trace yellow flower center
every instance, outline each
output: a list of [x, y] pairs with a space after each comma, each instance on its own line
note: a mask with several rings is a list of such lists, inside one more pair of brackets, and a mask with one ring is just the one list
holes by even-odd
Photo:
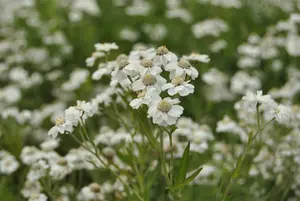
[[149, 68], [153, 66], [153, 62], [149, 59], [143, 59], [140, 63], [141, 65], [147, 68]]
[[181, 85], [184, 81], [185, 80], [181, 77], [175, 77], [171, 82], [172, 84], [176, 86]]
[[67, 165], [67, 161], [64, 159], [62, 158], [58, 160], [57, 163], [58, 165], [62, 166], [66, 166]]
[[101, 192], [100, 191], [100, 185], [96, 183], [92, 183], [91, 185], [90, 183], [90, 188], [92, 192], [97, 193]]
[[159, 111], [163, 112], [167, 112], [171, 109], [172, 105], [166, 100], [161, 100], [158, 105], [157, 108]]
[[138, 98], [142, 98], [145, 97], [146, 91], [139, 91], [138, 93], [137, 91], [137, 96]]
[[168, 53], [169, 51], [166, 46], [162, 46], [158, 48], [156, 52], [158, 56], [159, 55], [163, 55]]
[[65, 121], [63, 117], [58, 117], [55, 122], [55, 125], [58, 126], [64, 124]]
[[142, 81], [146, 86], [153, 85], [156, 81], [156, 79], [154, 75], [150, 74], [145, 74], [145, 75], [142, 80]]
[[177, 63], [179, 67], [186, 69], [190, 68], [191, 66], [189, 62], [186, 60], [182, 59]]

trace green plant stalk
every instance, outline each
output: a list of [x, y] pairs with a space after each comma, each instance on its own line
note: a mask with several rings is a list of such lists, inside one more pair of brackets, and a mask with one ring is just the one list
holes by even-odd
[[75, 136], [71, 134], [71, 135], [75, 141], [76, 141], [83, 147], [97, 158], [104, 166], [106, 168], [118, 179], [120, 180], [122, 184], [132, 191], [137, 197], [140, 201], [144, 201], [144, 199], [140, 196], [138, 192], [125, 182], [117, 173], [112, 170], [111, 169], [108, 164], [107, 164], [103, 161], [99, 155], [90, 150], [88, 147], [81, 143], [79, 139], [75, 138], [77, 137]]

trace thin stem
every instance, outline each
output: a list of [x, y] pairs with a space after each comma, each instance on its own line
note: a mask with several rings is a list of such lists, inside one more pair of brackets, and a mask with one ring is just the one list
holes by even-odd
[[115, 172], [110, 168], [108, 164], [106, 164], [102, 158], [97, 154], [95, 153], [86, 146], [82, 144], [78, 138], [71, 134], [71, 135], [75, 141], [76, 141], [83, 147], [97, 158], [104, 166], [106, 168], [118, 179], [122, 182], [122, 184], [132, 191], [137, 197], [140, 201], [144, 201], [144, 199], [139, 195], [140, 194], [135, 191], [137, 190], [135, 190], [128, 184]]
[[172, 134], [170, 133], [168, 133], [170, 144], [171, 158], [170, 165], [170, 169], [169, 167], [170, 171], [170, 176], [171, 184], [173, 184], [173, 178], [174, 176], [173, 174], [174, 170], [173, 172], [174, 166], [174, 160], [173, 145]]
[[161, 133], [160, 134], [160, 152], [161, 164], [162, 172], [165, 178], [168, 185], [169, 187], [171, 184], [171, 182], [170, 182], [167, 170], [165, 155], [163, 148], [164, 144], [163, 136], [163, 132]]

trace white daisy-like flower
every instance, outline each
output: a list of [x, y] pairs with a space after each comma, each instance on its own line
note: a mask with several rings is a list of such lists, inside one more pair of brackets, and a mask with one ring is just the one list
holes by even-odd
[[186, 60], [184, 59], [179, 60], [181, 61], [175, 62], [169, 63], [169, 64], [165, 66], [165, 70], [170, 72], [170, 79], [172, 79], [178, 76], [183, 76], [187, 75], [191, 77], [192, 80], [196, 79], [199, 75], [198, 71]]
[[149, 58], [152, 59], [155, 64], [159, 66], [164, 66], [171, 62], [175, 62], [178, 59], [176, 55], [168, 50], [166, 46], [162, 46], [158, 48], [155, 53], [149, 54]]
[[31, 195], [35, 194], [39, 194], [41, 190], [42, 187], [41, 186], [39, 182], [37, 182], [25, 181], [25, 183], [23, 189], [21, 191], [22, 196], [26, 198], [30, 198]]
[[46, 172], [49, 167], [49, 166], [45, 160], [42, 159], [32, 165], [30, 170], [27, 175], [27, 180], [32, 182], [37, 181], [41, 178], [45, 176], [46, 174]]
[[9, 175], [16, 171], [17, 170], [19, 166], [19, 162], [16, 160], [14, 156], [10, 155], [7, 156], [0, 160], [0, 173], [3, 174]]
[[[112, 78], [112, 80], [116, 80], [117, 82], [121, 84], [121, 86], [126, 87], [130, 85], [131, 83], [131, 82], [128, 77], [128, 74], [135, 73], [133, 72], [129, 71], [135, 67], [131, 67], [127, 70], [125, 70], [125, 67], [129, 65], [128, 57], [125, 55], [121, 55], [117, 58], [116, 62], [116, 66], [114, 70], [113, 70], [111, 74]], [[138, 73], [138, 68], [137, 71]]]
[[29, 199], [29, 201], [47, 201], [47, 199], [48, 199], [46, 195], [41, 193], [42, 194], [32, 194]]
[[204, 63], [209, 63], [211, 59], [210, 58], [209, 56], [205, 54], [191, 53], [191, 54], [187, 56], [185, 55], [181, 58], [189, 61], [198, 61]]
[[66, 133], [64, 132], [70, 132], [70, 134], [73, 130], [73, 125], [71, 121], [67, 120], [66, 119], [62, 117], [58, 117], [55, 122], [55, 126], [50, 129], [48, 133], [48, 135], [53, 136], [51, 137], [56, 138], [59, 133], [62, 134]]
[[160, 74], [162, 71], [161, 67], [158, 66], [154, 64], [154, 62], [150, 59], [144, 58], [146, 59], [142, 59], [140, 62], [141, 67], [139, 69], [141, 75], [143, 75], [147, 73], [148, 72], [158, 74]]
[[90, 103], [92, 102], [80, 101], [78, 100], [77, 102], [76, 109], [83, 112], [82, 116], [81, 116], [83, 120], [87, 119], [88, 117], [92, 117], [96, 111], [95, 110], [93, 107], [94, 106]]
[[152, 117], [153, 123], [163, 126], [167, 126], [176, 124], [177, 119], [182, 115], [184, 109], [182, 106], [178, 105], [179, 101], [178, 99], [172, 99], [168, 97], [163, 99], [162, 100], [159, 96], [159, 99], [153, 101], [150, 106], [148, 110], [148, 117]]
[[186, 96], [194, 92], [194, 86], [185, 81], [183, 77], [181, 76], [180, 76], [172, 79], [171, 83], [168, 83], [161, 87], [163, 91], [168, 90], [168, 94], [171, 96], [176, 95], [174, 94], [179, 94], [181, 96]]
[[276, 105], [275, 101], [272, 99], [270, 95], [263, 95], [263, 94], [262, 90], [260, 90], [255, 94], [252, 92], [248, 91], [245, 96], [242, 97], [243, 100], [248, 102], [249, 103], [251, 107], [256, 107], [257, 104], [264, 104], [264, 106], [272, 106]]
[[37, 161], [42, 157], [41, 151], [40, 150], [33, 146], [27, 146], [22, 149], [20, 157], [23, 163], [27, 165], [31, 165]]
[[86, 201], [95, 200], [104, 200], [104, 195], [102, 191], [101, 192], [101, 187], [100, 185], [96, 183], [93, 183], [88, 186], [83, 187], [80, 192], [78, 196], [77, 197], [78, 200]]
[[97, 51], [101, 51], [108, 52], [112, 50], [116, 50], [120, 48], [119, 47], [116, 43], [97, 43], [96, 45], [95, 43], [95, 48]]
[[47, 139], [47, 140], [41, 143], [40, 146], [42, 150], [47, 151], [51, 151], [55, 149], [59, 146], [59, 139]]
[[149, 105], [153, 99], [157, 99], [159, 96], [159, 95], [156, 91], [156, 89], [152, 88], [152, 89], [140, 91], [138, 93], [137, 98], [133, 99], [130, 103], [130, 106], [134, 109], [138, 109], [141, 105], [146, 104], [144, 105]]
[[155, 73], [151, 72], [152, 73], [147, 73], [143, 75], [137, 80], [132, 84], [132, 89], [133, 91], [137, 91], [148, 90], [152, 88], [155, 88], [158, 93], [162, 92], [161, 91], [161, 87], [165, 84], [166, 84], [166, 79], [165, 79], [161, 76]]
[[280, 104], [272, 110], [270, 112], [273, 117], [280, 123], [286, 123], [290, 120], [291, 116], [291, 108]]
[[64, 178], [65, 178], [65, 176], [72, 172], [72, 169], [71, 164], [69, 164], [67, 160], [63, 158], [60, 158], [54, 161], [51, 161], [50, 167], [50, 171], [49, 174], [52, 178], [56, 180], [60, 180]]

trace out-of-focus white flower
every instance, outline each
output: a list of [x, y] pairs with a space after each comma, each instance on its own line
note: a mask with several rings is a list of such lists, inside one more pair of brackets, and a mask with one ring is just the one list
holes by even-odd
[[125, 28], [122, 29], [119, 33], [119, 35], [122, 40], [126, 40], [132, 42], [136, 41], [138, 39], [139, 35], [140, 34], [136, 31], [130, 28], [125, 27]]
[[6, 156], [1, 159], [0, 160], [0, 173], [3, 174], [9, 175], [16, 171], [17, 170], [19, 166], [19, 162], [17, 161], [13, 155], [9, 155], [7, 156]]
[[172, 99], [168, 97], [168, 98], [153, 100], [148, 110], [148, 117], [152, 117], [153, 123], [163, 126], [165, 126], [174, 125], [179, 117], [182, 115], [183, 111], [184, 110], [182, 106], [178, 105], [180, 100], [176, 99]]
[[100, 58], [103, 58], [105, 55], [105, 53], [101, 52], [94, 52], [90, 58], [89, 56], [86, 60], [86, 65], [89, 67], [91, 67], [95, 65], [95, 61]]
[[98, 51], [110, 52], [112, 50], [118, 50], [119, 48], [119, 46], [115, 43], [99, 43], [95, 44], [95, 49]]
[[192, 31], [196, 39], [197, 38], [201, 38], [205, 36], [209, 36], [219, 37], [223, 32], [227, 32], [229, 28], [225, 21], [224, 21], [220, 19], [210, 19], [197, 23], [192, 26]]
[[219, 40], [218, 40], [215, 42], [210, 46], [210, 50], [215, 53], [219, 53], [219, 52], [227, 47], [227, 41], [225, 40], [221, 39]]
[[30, 170], [27, 175], [27, 180], [31, 182], [37, 181], [41, 178], [45, 176], [47, 171], [49, 167], [49, 166], [45, 160], [42, 159], [38, 161], [32, 165]]
[[198, 61], [204, 63], [209, 63], [211, 59], [210, 58], [209, 56], [205, 54], [191, 53], [191, 54], [187, 56], [185, 55], [181, 58], [189, 61]]
[[289, 122], [289, 121], [291, 118], [291, 108], [280, 104], [272, 110], [270, 112], [271, 114], [270, 115], [276, 119], [279, 123], [285, 123]]
[[174, 79], [174, 78], [179, 76], [183, 76], [185, 77], [186, 75], [190, 76], [192, 80], [196, 79], [197, 78], [199, 74], [197, 70], [186, 60], [185, 59], [181, 59], [181, 60], [177, 62], [173, 62], [168, 64], [165, 66], [165, 70], [170, 72], [170, 79]]
[[35, 194], [39, 194], [41, 190], [41, 186], [39, 182], [37, 181], [38, 182], [25, 181], [25, 183], [23, 189], [21, 191], [22, 196], [26, 197], [24, 198], [29, 198], [30, 196]]
[[166, 25], [162, 24], [146, 24], [142, 26], [143, 31], [151, 38], [151, 40], [155, 41], [159, 41], [163, 40], [166, 36], [168, 32]]
[[181, 8], [175, 8], [167, 10], [166, 15], [167, 18], [171, 19], [175, 19], [179, 18], [180, 19], [184, 22], [186, 23], [190, 23], [192, 20], [192, 16], [188, 10]]
[[67, 91], [72, 91], [78, 89], [81, 85], [81, 84], [85, 82], [89, 74], [89, 71], [85, 69], [75, 69], [71, 74], [69, 80], [62, 84], [62, 90]]
[[45, 194], [32, 194], [29, 199], [29, 201], [47, 201], [48, 198], [47, 197]]
[[42, 150], [47, 151], [53, 150], [57, 148], [59, 145], [59, 140], [57, 139], [47, 139], [47, 140], [41, 143], [40, 146]]
[[88, 186], [83, 187], [80, 192], [78, 196], [77, 195], [77, 199], [82, 201], [99, 200], [104, 200], [105, 198], [100, 185], [96, 183], [93, 183]]
[[221, 133], [228, 133], [238, 135], [243, 142], [247, 142], [248, 138], [247, 133], [234, 121], [227, 116], [223, 116], [225, 117], [220, 121], [217, 122], [217, 125], [216, 132]]
[[71, 164], [69, 164], [67, 160], [63, 158], [59, 158], [51, 162], [50, 165], [50, 170], [49, 174], [53, 179], [58, 180], [62, 180], [67, 175], [70, 173], [71, 173], [72, 169]]
[[271, 106], [275, 104], [275, 102], [271, 97], [270, 95], [263, 95], [263, 94], [262, 90], [260, 90], [255, 94], [251, 92], [247, 92], [245, 96], [243, 96], [242, 100], [249, 102], [252, 107], [256, 107], [257, 104], [264, 104], [266, 107], [266, 105], [270, 105]]
[[180, 76], [172, 79], [171, 83], [168, 83], [161, 87], [163, 91], [167, 90], [169, 95], [172, 96], [176, 94], [179, 94], [181, 96], [186, 96], [194, 92], [194, 86], [185, 81], [183, 77], [181, 76]]
[[27, 165], [31, 165], [37, 161], [42, 157], [41, 152], [40, 150], [35, 147], [31, 146], [27, 146], [22, 149], [20, 157], [23, 163]]

